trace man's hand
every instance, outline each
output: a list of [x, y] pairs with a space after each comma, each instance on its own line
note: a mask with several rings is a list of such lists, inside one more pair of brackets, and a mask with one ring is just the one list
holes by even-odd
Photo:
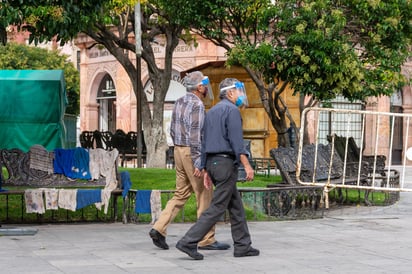
[[247, 167], [245, 167], [246, 176], [246, 180], [248, 181], [252, 181], [254, 178], [254, 171], [251, 167], [250, 165]]
[[212, 181], [207, 172], [204, 172], [204, 176], [203, 179], [204, 177], [203, 183], [205, 188], [209, 190], [212, 186], [213, 182], [212, 184]]
[[197, 177], [199, 177], [199, 179], [202, 175], [202, 171], [197, 168], [195, 168], [194, 172], [194, 176]]
[[240, 160], [243, 165], [245, 169], [246, 174], [246, 178], [244, 178], [248, 181], [252, 181], [254, 178], [254, 171], [250, 164], [246, 155], [242, 154], [240, 156]]

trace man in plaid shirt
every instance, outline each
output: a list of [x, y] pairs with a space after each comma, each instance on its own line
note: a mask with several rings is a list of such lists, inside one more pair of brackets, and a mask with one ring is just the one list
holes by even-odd
[[[201, 72], [196, 71], [187, 75], [183, 80], [187, 93], [176, 101], [172, 115], [170, 134], [174, 143], [174, 154], [176, 174], [176, 190], [173, 197], [167, 204], [165, 208], [149, 233], [153, 241], [154, 245], [162, 249], [170, 249], [166, 242], [167, 226], [171, 223], [194, 191], [197, 201], [197, 216], [199, 217], [203, 211], [209, 207], [213, 193], [213, 188], [206, 189], [203, 184], [203, 179], [201, 170], [199, 169], [201, 164], [201, 131], [203, 126], [205, 115], [205, 108], [202, 100], [208, 96], [213, 100], [213, 95], [208, 78], [204, 76]], [[214, 235], [216, 234], [214, 225], [199, 243], [199, 249], [214, 250], [225, 250], [231, 247], [230, 245], [216, 241]]]

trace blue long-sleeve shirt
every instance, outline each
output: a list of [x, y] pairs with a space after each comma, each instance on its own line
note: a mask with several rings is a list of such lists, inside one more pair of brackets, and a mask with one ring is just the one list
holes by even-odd
[[243, 154], [247, 155], [248, 154], [244, 146], [243, 138], [242, 121], [241, 115], [239, 110], [232, 102], [225, 98], [224, 98], [207, 112], [205, 119], [203, 130], [203, 134], [201, 162], [201, 168], [205, 167], [207, 154], [225, 153], [232, 154], [236, 157], [236, 163], [240, 164], [240, 155]]

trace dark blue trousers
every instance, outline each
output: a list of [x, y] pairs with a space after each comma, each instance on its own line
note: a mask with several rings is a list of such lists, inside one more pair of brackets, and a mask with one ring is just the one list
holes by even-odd
[[207, 157], [206, 168], [213, 182], [215, 188], [212, 201], [209, 208], [203, 212], [195, 224], [191, 227], [180, 241], [184, 245], [195, 250], [198, 243], [211, 228], [214, 225], [219, 221], [227, 209], [229, 212], [232, 238], [234, 242], [234, 248], [235, 252], [246, 252], [251, 247], [251, 240], [247, 224], [242, 200], [236, 185], [238, 176], [238, 167], [234, 164], [234, 160], [218, 156]]

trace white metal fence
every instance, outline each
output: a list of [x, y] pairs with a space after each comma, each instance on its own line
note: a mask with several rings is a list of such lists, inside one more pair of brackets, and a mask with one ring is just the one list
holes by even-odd
[[[412, 163], [412, 137], [409, 131], [412, 114], [378, 112], [359, 110], [323, 108], [307, 108], [302, 112], [296, 175], [299, 184], [306, 185], [324, 186], [325, 190], [332, 188], [346, 188], [396, 192], [412, 190], [406, 186], [404, 181], [406, 168]], [[392, 165], [393, 152], [395, 148], [401, 146], [402, 152], [401, 165]], [[321, 126], [323, 117], [330, 119], [331, 127], [326, 141]], [[304, 140], [316, 145], [314, 155], [305, 153]], [[359, 136], [350, 136], [354, 127], [358, 127], [361, 122], [361, 131]], [[315, 174], [327, 170], [327, 176], [321, 179]], [[330, 151], [325, 156], [324, 149], [326, 145]], [[401, 131], [395, 129], [395, 125], [403, 127]], [[393, 136], [400, 133], [401, 132], [402, 136]]]

